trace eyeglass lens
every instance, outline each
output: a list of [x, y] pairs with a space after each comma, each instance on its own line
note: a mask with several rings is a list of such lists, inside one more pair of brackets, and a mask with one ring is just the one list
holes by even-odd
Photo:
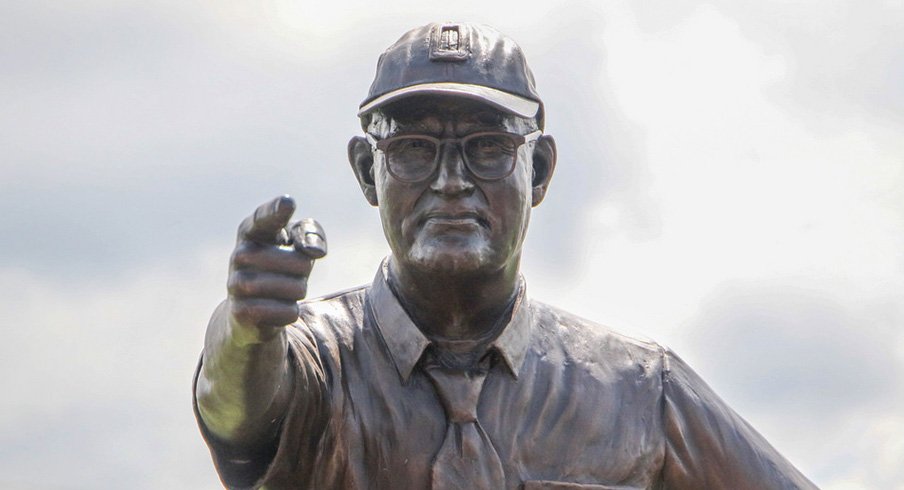
[[[515, 165], [517, 148], [518, 144], [512, 136], [504, 134], [480, 134], [463, 138], [461, 142], [465, 162], [470, 171], [478, 178], [489, 180], [500, 179], [509, 174]], [[385, 150], [390, 169], [397, 178], [408, 181], [417, 181], [425, 179], [433, 173], [438, 160], [439, 140], [422, 136], [402, 136], [393, 139]]]

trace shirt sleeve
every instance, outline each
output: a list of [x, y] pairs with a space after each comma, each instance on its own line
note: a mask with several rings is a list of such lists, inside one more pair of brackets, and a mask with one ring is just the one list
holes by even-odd
[[249, 489], [258, 488], [278, 474], [282, 474], [288, 471], [310, 474], [304, 466], [313, 464], [319, 440], [326, 425], [327, 413], [327, 373], [324, 367], [316, 339], [304, 325], [293, 325], [287, 328], [289, 364], [293, 370], [293, 392], [285, 415], [281, 423], [278, 438], [269, 444], [257, 448], [239, 447], [227, 444], [208, 431], [200, 416], [194, 391], [203, 361], [203, 355], [196, 370], [193, 383], [193, 409], [202, 435], [210, 450], [215, 467], [223, 484], [230, 489]]
[[664, 488], [668, 490], [697, 489], [765, 490], [770, 489], [816, 489], [817, 487], [805, 477], [744, 420], [726, 405], [687, 364], [671, 351], [665, 350], [663, 354], [663, 421], [666, 439], [666, 451], [663, 473]]

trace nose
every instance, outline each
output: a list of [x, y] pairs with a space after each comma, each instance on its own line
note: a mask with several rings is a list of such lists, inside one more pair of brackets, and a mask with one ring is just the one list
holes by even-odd
[[450, 142], [444, 145], [440, 150], [441, 152], [438, 164], [439, 168], [435, 178], [431, 183], [430, 188], [438, 193], [450, 195], [455, 195], [469, 193], [473, 191], [474, 187], [474, 183], [470, 174], [465, 165], [459, 144]]

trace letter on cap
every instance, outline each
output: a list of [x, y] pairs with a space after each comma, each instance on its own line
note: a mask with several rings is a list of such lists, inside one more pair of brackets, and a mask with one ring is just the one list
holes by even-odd
[[429, 60], [434, 61], [465, 61], [470, 55], [470, 36], [466, 26], [459, 24], [436, 24], [430, 36]]

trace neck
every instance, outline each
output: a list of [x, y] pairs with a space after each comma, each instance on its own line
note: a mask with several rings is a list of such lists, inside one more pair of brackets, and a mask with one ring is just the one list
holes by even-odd
[[515, 258], [503, 268], [495, 271], [469, 273], [452, 275], [421, 270], [401, 265], [394, 257], [389, 264], [389, 280], [404, 307], [414, 322], [426, 336], [451, 340], [477, 340], [495, 334], [494, 329], [508, 309], [519, 289], [519, 259]]

